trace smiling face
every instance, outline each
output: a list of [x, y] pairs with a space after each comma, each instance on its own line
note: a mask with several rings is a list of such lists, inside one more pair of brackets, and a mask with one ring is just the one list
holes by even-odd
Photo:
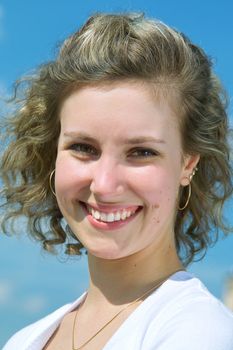
[[73, 232], [87, 249], [90, 254], [107, 259], [115, 259], [128, 256], [151, 247], [156, 250], [172, 246], [175, 251], [174, 234], [174, 221], [176, 212], [178, 192], [180, 185], [190, 173], [191, 160], [182, 161], [181, 139], [177, 119], [169, 105], [162, 99], [156, 99], [146, 86], [130, 83], [120, 83], [106, 87], [86, 87], [71, 94], [63, 103], [60, 111], [61, 131], [58, 144], [55, 179], [56, 196], [60, 209]]

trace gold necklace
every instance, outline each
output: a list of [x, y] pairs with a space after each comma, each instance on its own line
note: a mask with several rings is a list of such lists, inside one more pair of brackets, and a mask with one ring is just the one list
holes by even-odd
[[80, 350], [85, 346], [93, 339], [106, 327], [120, 314], [124, 311], [129, 307], [133, 305], [138, 302], [138, 301], [151, 293], [156, 289], [160, 287], [168, 278], [177, 272], [181, 271], [185, 271], [185, 269], [181, 268], [183, 269], [179, 269], [173, 272], [167, 276], [161, 281], [148, 290], [135, 300], [130, 303], [123, 308], [118, 312], [105, 324], [92, 336], [85, 342], [79, 347], [76, 348], [75, 345], [75, 337], [76, 321], [78, 313], [78, 309], [77, 309], [74, 320], [73, 324], [72, 335], [72, 350]]

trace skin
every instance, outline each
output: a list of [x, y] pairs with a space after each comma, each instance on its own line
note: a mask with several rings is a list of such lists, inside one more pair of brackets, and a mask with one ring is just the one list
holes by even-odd
[[[81, 342], [93, 334], [119, 310], [161, 280], [183, 266], [176, 252], [174, 236], [174, 222], [177, 210], [177, 200], [180, 187], [189, 184], [189, 176], [199, 160], [199, 156], [183, 155], [181, 145], [181, 137], [172, 102], [155, 96], [150, 85], [132, 82], [125, 82], [106, 86], [86, 87], [73, 93], [65, 99], [60, 110], [61, 131], [58, 144], [55, 179], [56, 196], [60, 209], [72, 230], [88, 251], [90, 278], [90, 284], [87, 297], [79, 312], [79, 326], [88, 322], [89, 328], [83, 335]], [[140, 206], [141, 210], [121, 227], [112, 229], [102, 230], [91, 223], [79, 201], [94, 205], [108, 212], [120, 207]], [[74, 320], [69, 316], [71, 320], [65, 319], [64, 326], [68, 330]], [[155, 138], [150, 140], [142, 141], [142, 138]], [[90, 320], [94, 318], [95, 322], [91, 325]]]

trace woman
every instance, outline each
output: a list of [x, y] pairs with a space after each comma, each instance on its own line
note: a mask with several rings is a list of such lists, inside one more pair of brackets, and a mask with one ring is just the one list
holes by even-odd
[[211, 64], [205, 53], [180, 33], [160, 22], [146, 19], [140, 15], [106, 15], [98, 14], [90, 18], [80, 30], [65, 41], [56, 60], [40, 67], [36, 75], [29, 79], [9, 128], [12, 138], [3, 157], [2, 166], [7, 212], [2, 226], [7, 232], [7, 222], [21, 214], [28, 218], [31, 235], [42, 242], [45, 250], [53, 251], [55, 246], [66, 242], [67, 254], [80, 254], [85, 249], [88, 254], [90, 281], [89, 290], [72, 304], [66, 305], [45, 318], [19, 332], [5, 345], [4, 350], [43, 349], [106, 349], [136, 349], [180, 350], [194, 349], [233, 350], [233, 315], [198, 280], [184, 270], [198, 253], [204, 253], [210, 243], [215, 240], [219, 229], [228, 230], [222, 220], [222, 206], [232, 193], [232, 170], [229, 161], [228, 126], [221, 86], [211, 70]]

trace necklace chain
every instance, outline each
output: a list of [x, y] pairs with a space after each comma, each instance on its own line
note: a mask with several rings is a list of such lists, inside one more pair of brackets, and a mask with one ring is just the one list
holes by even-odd
[[77, 320], [78, 310], [79, 308], [77, 309], [74, 320], [73, 324], [72, 335], [72, 350], [80, 350], [82, 349], [93, 339], [106, 327], [120, 314], [126, 310], [126, 309], [135, 304], [141, 299], [148, 295], [158, 288], [170, 277], [177, 272], [182, 271], [184, 271], [184, 269], [182, 268], [173, 272], [167, 276], [161, 281], [145, 292], [139, 297], [135, 300], [130, 303], [124, 307], [118, 312], [106, 323], [92, 336], [85, 342], [80, 346], [79, 347], [75, 347], [75, 332]]

